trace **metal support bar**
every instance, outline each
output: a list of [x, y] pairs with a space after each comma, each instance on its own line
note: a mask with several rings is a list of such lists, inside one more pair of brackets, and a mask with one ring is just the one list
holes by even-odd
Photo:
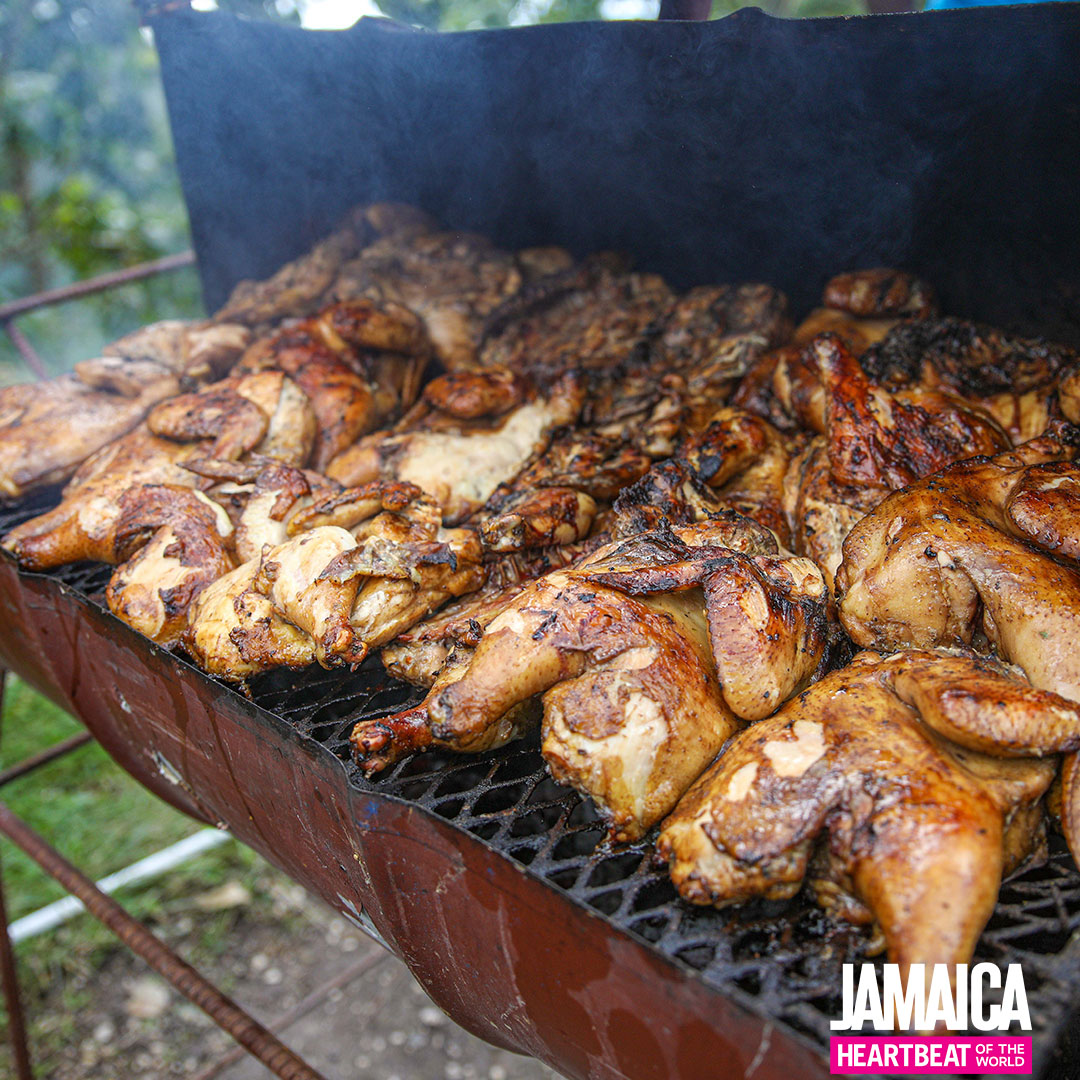
[[8, 320], [0, 322], [18, 352], [37, 379], [42, 380], [47, 378], [48, 374], [43, 361], [12, 318]]
[[92, 741], [93, 737], [87, 730], [75, 734], [36, 753], [0, 772], [0, 787]]
[[13, 947], [9, 936], [3, 879], [0, 871], [0, 977], [7, 1014], [8, 1026], [7, 1035], [18, 1080], [33, 1080], [33, 1072], [29, 1051], [25, 1019]]
[[0, 801], [0, 832], [5, 835], [69, 892], [83, 902], [89, 912], [113, 932], [124, 943], [272, 1072], [283, 1080], [326, 1080], [287, 1047], [270, 1032], [177, 955], [110, 897], [106, 895], [4, 804]]
[[0, 306], [0, 322], [6, 322], [14, 317], [36, 309], [77, 299], [165, 272], [179, 269], [195, 264], [194, 252], [189, 250], [181, 253], [142, 263], [95, 277], [14, 300]]

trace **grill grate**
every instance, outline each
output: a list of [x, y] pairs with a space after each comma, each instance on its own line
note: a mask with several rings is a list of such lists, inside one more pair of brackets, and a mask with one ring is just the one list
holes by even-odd
[[[613, 849], [604, 844], [604, 830], [590, 802], [550, 779], [540, 754], [538, 735], [473, 758], [437, 751], [403, 760], [375, 778], [367, 779], [351, 759], [348, 736], [357, 720], [383, 716], [417, 703], [422, 695], [414, 688], [393, 679], [372, 659], [355, 672], [311, 668], [301, 672], [273, 672], [254, 680], [250, 690], [255, 703], [289, 723], [300, 735], [317, 741], [344, 763], [351, 785], [362, 791], [379, 791], [422, 807], [499, 851], [650, 948], [696, 972], [704, 982], [795, 1033], [812, 1051], [827, 1054], [830, 1019], [840, 1016], [841, 964], [866, 959], [867, 932], [830, 918], [802, 895], [786, 902], [757, 902], [724, 912], [694, 907], [679, 901], [663, 867], [656, 864], [650, 840]], [[1074, 1077], [1080, 1053], [1073, 1044], [1072, 1022], [1080, 974], [1080, 878], [1061, 839], [1054, 836], [1047, 861], [1005, 882], [994, 914], [978, 945], [976, 960], [1022, 964], [1033, 1025], [1034, 1075], [1056, 1080]], [[110, 568], [82, 563], [52, 575], [101, 606]], [[0, 508], [0, 530], [5, 531], [48, 505], [46, 498]]]

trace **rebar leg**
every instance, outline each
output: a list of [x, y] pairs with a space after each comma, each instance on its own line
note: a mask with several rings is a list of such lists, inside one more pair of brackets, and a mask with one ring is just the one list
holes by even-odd
[[0, 870], [0, 975], [8, 1021], [8, 1039], [18, 1080], [34, 1080], [29, 1052], [24, 1014], [13, 947], [9, 936], [2, 870]]
[[[9, 936], [4, 883], [0, 866], [0, 977], [8, 1020], [8, 1038], [14, 1062], [17, 1080], [34, 1080], [29, 1052], [24, 1013], [13, 947]], [[2, 711], [7, 671], [0, 667], [0, 716]]]

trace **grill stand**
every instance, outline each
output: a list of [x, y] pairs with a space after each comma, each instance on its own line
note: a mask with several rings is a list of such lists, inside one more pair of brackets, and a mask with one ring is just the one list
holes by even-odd
[[[283, 1080], [326, 1080], [269, 1031], [165, 945], [143, 925], [101, 890], [7, 807], [0, 802], [0, 831], [73, 895], [125, 944], [203, 1011], [239, 1044], [237, 1049], [212, 1063], [199, 1075], [207, 1080], [240, 1058], [245, 1049]], [[0, 305], [0, 324], [37, 379], [48, 377], [44, 362], [14, 321], [19, 316], [41, 308], [60, 304], [194, 264], [193, 252], [187, 251]], [[10, 1047], [17, 1080], [33, 1080], [33, 1070], [14, 949], [9, 934], [4, 881], [0, 867], [0, 978], [8, 1019], [7, 1041]], [[82, 731], [0, 771], [0, 787], [93, 741], [91, 733]], [[319, 1005], [331, 991], [347, 984], [385, 957], [386, 953], [366, 959], [317, 988], [292, 1010], [280, 1017], [275, 1025], [284, 1028]], [[0, 703], [2, 707], [7, 670], [0, 668]]]

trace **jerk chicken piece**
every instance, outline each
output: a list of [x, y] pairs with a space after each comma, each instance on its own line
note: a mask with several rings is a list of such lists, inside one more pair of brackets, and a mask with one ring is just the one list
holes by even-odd
[[95, 453], [78, 469], [63, 492], [63, 499], [59, 506], [16, 527], [4, 539], [4, 545], [26, 569], [42, 571], [80, 560], [115, 561], [115, 529], [120, 514], [119, 499], [128, 488], [141, 485], [166, 485], [201, 489], [209, 486], [209, 482], [184, 468], [185, 461], [205, 453], [207, 442], [181, 443], [154, 436], [144, 424]]
[[674, 302], [675, 296], [658, 275], [624, 273], [609, 256], [594, 257], [566, 280], [564, 290], [545, 292], [542, 303], [524, 315], [516, 304], [507, 312], [497, 312], [491, 321], [479, 358], [483, 367], [499, 367], [522, 372], [557, 374], [572, 370], [613, 375], [646, 357], [649, 337], [655, 335]]
[[451, 371], [476, 368], [478, 348], [489, 316], [523, 288], [526, 274], [543, 274], [546, 269], [561, 269], [571, 260], [564, 252], [561, 259], [550, 253], [527, 260], [527, 272], [512, 254], [499, 250], [487, 238], [468, 233], [424, 229], [405, 232], [399, 231], [376, 240], [343, 266], [332, 291], [342, 301], [364, 297], [404, 305], [420, 317], [439, 360]]
[[791, 530], [783, 509], [785, 480], [792, 455], [798, 444], [794, 438], [785, 436], [766, 420], [744, 410], [725, 406], [715, 412], [709, 425], [701, 432], [688, 438], [680, 447], [678, 456], [692, 466], [698, 478], [713, 489], [724, 508], [735, 510], [771, 530], [784, 547], [791, 546]]
[[253, 587], [261, 565], [259, 559], [252, 559], [209, 584], [194, 600], [188, 611], [188, 624], [181, 637], [181, 643], [202, 669], [212, 675], [240, 683], [257, 674], [279, 667], [302, 668], [314, 662], [316, 657], [316, 644], [310, 636], [277, 613], [271, 600]]
[[383, 764], [404, 752], [435, 745], [471, 752], [499, 745], [522, 732], [531, 699], [543, 694], [543, 753], [555, 777], [590, 794], [609, 820], [616, 839], [638, 838], [668, 809], [739, 725], [739, 715], [761, 716], [813, 677], [824, 654], [824, 585], [819, 572], [808, 560], [750, 559], [776, 547], [766, 532], [733, 514], [693, 526], [664, 528], [607, 545], [568, 569], [549, 574], [528, 585], [486, 628], [474, 654], [462, 663], [451, 662], [436, 681], [425, 705], [398, 717], [358, 724], [352, 739], [361, 759]]
[[841, 560], [841, 545], [852, 525], [890, 493], [957, 460], [979, 453], [994, 453], [1009, 446], [1008, 437], [988, 415], [945, 393], [918, 388], [891, 394], [870, 381], [837, 336], [822, 335], [806, 351], [821, 383], [824, 435], [812, 441], [792, 462], [785, 484], [785, 508], [796, 551], [813, 558], [824, 568], [829, 585]]
[[1043, 830], [1041, 799], [1056, 773], [1053, 760], [992, 756], [941, 737], [938, 728], [955, 738], [956, 720], [1009, 737], [1013, 724], [1030, 731], [1048, 724], [1069, 731], [1056, 745], [1074, 746], [1080, 729], [1080, 707], [1017, 682], [998, 668], [970, 657], [924, 652], [890, 656], [861, 652], [850, 665], [822, 679], [771, 717], [740, 733], [664, 824], [658, 843], [680, 895], [691, 902], [722, 907], [754, 897], [789, 898], [807, 882], [822, 906], [854, 924], [876, 924], [883, 934], [889, 961], [900, 965], [903, 979], [912, 963], [969, 963], [976, 942], [993, 909], [1001, 880], [1041, 845]]
[[0, 390], [0, 494], [14, 497], [68, 480], [78, 467], [95, 452], [134, 429], [153, 406], [179, 392], [182, 380], [197, 379], [232, 365], [249, 341], [246, 328], [229, 325], [214, 327], [175, 321], [151, 325], [106, 347], [101, 357], [76, 364], [74, 373], [36, 383], [17, 385]]
[[242, 456], [250, 450], [296, 460], [310, 449], [312, 422], [307, 398], [280, 372], [260, 372], [242, 376], [231, 376], [194, 394], [180, 396], [155, 408], [145, 424], [107, 446], [87, 460], [65, 488], [60, 506], [13, 529], [3, 541], [27, 569], [43, 570], [83, 559], [113, 562], [121, 496], [129, 488], [143, 484], [207, 490], [216, 471], [206, 463]]
[[901, 323], [866, 351], [859, 361], [870, 377], [892, 390], [917, 386], [943, 390], [972, 402], [993, 416], [1016, 442], [1023, 442], [1042, 434], [1051, 418], [1057, 415], [1057, 378], [1080, 359], [1075, 350], [1043, 340], [1013, 337], [995, 329], [957, 318], [925, 318]]
[[504, 555], [485, 565], [485, 581], [480, 589], [449, 603], [429, 618], [400, 634], [381, 651], [382, 663], [391, 674], [415, 685], [431, 687], [455, 651], [462, 657], [478, 645], [488, 624], [512, 603], [528, 583], [553, 571], [569, 566], [599, 544], [595, 540], [590, 542], [543, 548], [539, 551]]
[[236, 286], [227, 302], [215, 315], [215, 320], [237, 322], [253, 327], [261, 335], [270, 331], [284, 319], [308, 316], [333, 297], [329, 295], [344, 266], [366, 246], [380, 239], [385, 243], [405, 244], [411, 236], [434, 230], [438, 224], [418, 209], [403, 204], [379, 203], [355, 208], [331, 235], [318, 243], [306, 254], [282, 267], [266, 281], [242, 281]]
[[821, 432], [824, 424], [821, 390], [816, 370], [804, 363], [804, 348], [821, 334], [837, 334], [848, 350], [858, 357], [907, 318], [926, 317], [937, 313], [931, 290], [925, 283], [901, 271], [881, 268], [838, 275], [826, 284], [822, 306], [811, 312], [796, 328], [788, 345], [766, 353], [753, 363], [732, 397], [732, 404], [760, 415], [784, 432], [806, 423], [807, 414], [820, 419], [807, 425]]
[[173, 485], [141, 485], [127, 489], [119, 499], [119, 514], [114, 533], [114, 557], [105, 561], [120, 563], [106, 588], [106, 600], [111, 611], [129, 625], [163, 646], [177, 644], [186, 626], [189, 607], [202, 590], [232, 569], [234, 564], [226, 545], [233, 528], [224, 510], [200, 492]]
[[272, 547], [268, 546], [192, 607], [184, 644], [200, 664], [217, 675], [240, 682], [258, 671], [316, 660], [325, 666], [360, 663], [371, 649], [386, 643], [449, 599], [477, 589], [483, 582], [482, 553], [474, 532], [440, 528], [438, 506], [413, 486], [376, 484], [333, 493], [309, 503], [298, 501], [284, 523], [292, 538]]
[[1054, 433], [992, 458], [980, 457], [958, 463], [889, 497], [853, 529], [844, 546], [844, 561], [837, 575], [839, 616], [846, 630], [858, 645], [889, 649], [916, 646], [984, 644], [1022, 669], [1034, 686], [1080, 701], [1080, 659], [1074, 646], [1080, 634], [1080, 469], [1072, 460], [1080, 433], [1066, 425]]
[[331, 478], [350, 486], [382, 479], [414, 484], [437, 498], [447, 524], [459, 523], [484, 504], [499, 484], [513, 478], [533, 456], [545, 449], [555, 429], [573, 422], [581, 408], [582, 392], [579, 383], [569, 375], [544, 386], [500, 368], [481, 371], [450, 373], [427, 384], [417, 405], [394, 429], [364, 438], [334, 459], [327, 472]]
[[66, 481], [79, 466], [96, 451], [135, 428], [154, 404], [180, 390], [177, 378], [151, 364], [150, 379], [133, 394], [126, 395], [91, 387], [72, 374], [34, 384], [21, 384], [0, 390], [0, 494], [16, 498], [36, 489]]
[[360, 437], [395, 416], [401, 407], [410, 405], [418, 392], [420, 376], [430, 356], [430, 345], [416, 315], [397, 304], [360, 300], [326, 307], [315, 317], [289, 325], [251, 347], [237, 366], [238, 374], [274, 369], [291, 377], [309, 399], [318, 424], [311, 466], [321, 473], [334, 457]]

